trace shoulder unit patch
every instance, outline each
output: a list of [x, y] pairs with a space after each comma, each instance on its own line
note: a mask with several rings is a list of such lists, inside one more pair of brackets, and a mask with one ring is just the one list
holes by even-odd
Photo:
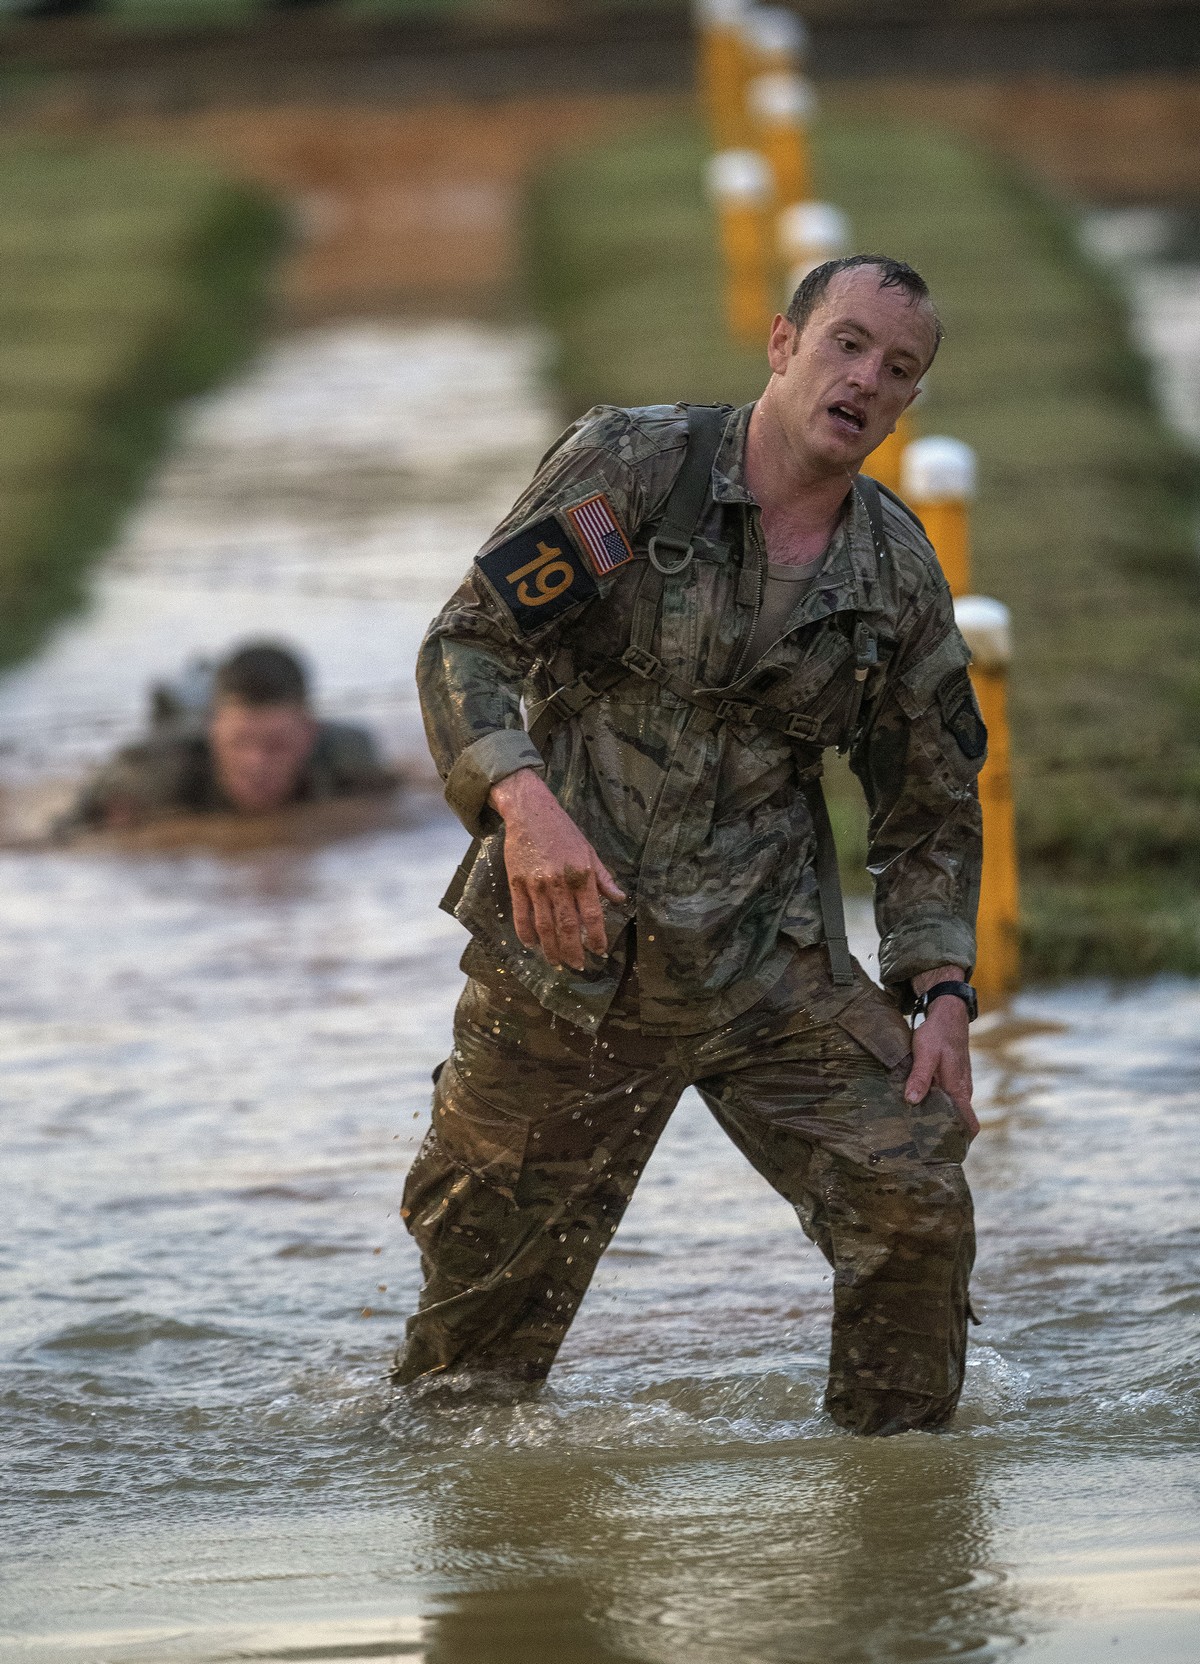
[[553, 515], [517, 533], [487, 553], [476, 557], [476, 562], [497, 595], [507, 607], [522, 635], [532, 632], [598, 592], [598, 585], [588, 564]]
[[602, 577], [633, 558], [632, 550], [604, 495], [600, 493], [567, 510], [568, 516], [587, 552], [597, 576]]
[[938, 687], [937, 694], [944, 720], [964, 756], [973, 761], [983, 758], [987, 749], [987, 733], [967, 671], [961, 668], [947, 676]]

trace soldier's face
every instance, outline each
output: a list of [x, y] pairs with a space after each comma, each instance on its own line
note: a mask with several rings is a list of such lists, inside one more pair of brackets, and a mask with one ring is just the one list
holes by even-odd
[[782, 317], [777, 319], [768, 350], [773, 376], [772, 402], [793, 446], [815, 462], [835, 470], [853, 472], [894, 428], [898, 419], [917, 394], [920, 378], [933, 356], [937, 338], [929, 307], [915, 302], [899, 287], [881, 288], [877, 268], [865, 267], [838, 274], [800, 333]]
[[261, 813], [279, 808], [292, 799], [316, 741], [316, 725], [306, 709], [294, 704], [251, 706], [229, 698], [219, 703], [209, 723], [209, 742], [219, 785], [236, 808], [243, 813]]

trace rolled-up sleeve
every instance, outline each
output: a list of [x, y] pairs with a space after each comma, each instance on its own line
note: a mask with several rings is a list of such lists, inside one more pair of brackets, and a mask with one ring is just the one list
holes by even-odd
[[491, 789], [497, 782], [522, 769], [529, 768], [544, 773], [543, 759], [525, 730], [503, 729], [485, 735], [460, 753], [445, 779], [445, 797], [450, 807], [473, 836], [482, 836], [487, 829], [483, 821], [483, 815]]

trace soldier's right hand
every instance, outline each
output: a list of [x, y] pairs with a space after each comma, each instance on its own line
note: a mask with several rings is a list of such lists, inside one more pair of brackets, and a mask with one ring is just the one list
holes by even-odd
[[498, 782], [491, 790], [489, 801], [505, 822], [505, 859], [517, 936], [526, 947], [540, 950], [552, 965], [583, 969], [585, 947], [602, 956], [608, 948], [600, 895], [618, 903], [626, 897], [586, 838], [535, 770], [522, 769]]

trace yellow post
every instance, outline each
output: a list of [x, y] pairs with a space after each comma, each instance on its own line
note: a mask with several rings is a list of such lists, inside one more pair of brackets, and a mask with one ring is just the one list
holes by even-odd
[[790, 204], [777, 217], [778, 245], [787, 267], [786, 295], [789, 300], [806, 275], [816, 266], [843, 253], [849, 243], [849, 222], [842, 212], [831, 204], [808, 201]]
[[893, 432], [867, 457], [862, 466], [862, 472], [898, 494], [904, 495], [901, 490], [902, 457], [905, 450], [914, 440], [913, 424], [909, 415], [905, 412], [900, 418]]
[[738, 343], [764, 347], [774, 315], [769, 274], [768, 208], [771, 188], [770, 171], [764, 158], [752, 150], [723, 151], [711, 158], [708, 171], [708, 185], [717, 207], [725, 266], [725, 309], [729, 330]]
[[693, 15], [698, 33], [699, 74], [703, 101], [715, 148], [719, 150], [735, 149], [746, 144], [749, 136], [745, 105], [745, 92], [748, 75], [747, 53], [743, 25], [747, 7], [746, 0], [693, 0]]
[[963, 442], [946, 436], [932, 436], [914, 441], [905, 448], [901, 461], [900, 494], [922, 520], [954, 597], [965, 595], [970, 587], [970, 556], [969, 505], [975, 494], [976, 464], [974, 452]]
[[983, 869], [977, 929], [977, 963], [974, 979], [982, 1006], [996, 1006], [1019, 987], [1019, 888], [1007, 705], [1007, 682], [1011, 651], [1010, 611], [1000, 602], [986, 597], [964, 596], [955, 603], [956, 621], [974, 657], [970, 675], [988, 733], [988, 756], [979, 779], [983, 824]]
[[740, 26], [748, 68], [751, 75], [776, 72], [793, 73], [802, 67], [808, 44], [808, 33], [803, 21], [793, 12], [784, 7], [750, 5], [743, 9]]
[[806, 201], [811, 197], [811, 169], [807, 126], [816, 103], [810, 85], [798, 75], [775, 73], [757, 77], [750, 83], [747, 94], [747, 104], [755, 146], [767, 159], [772, 171], [776, 208]]

